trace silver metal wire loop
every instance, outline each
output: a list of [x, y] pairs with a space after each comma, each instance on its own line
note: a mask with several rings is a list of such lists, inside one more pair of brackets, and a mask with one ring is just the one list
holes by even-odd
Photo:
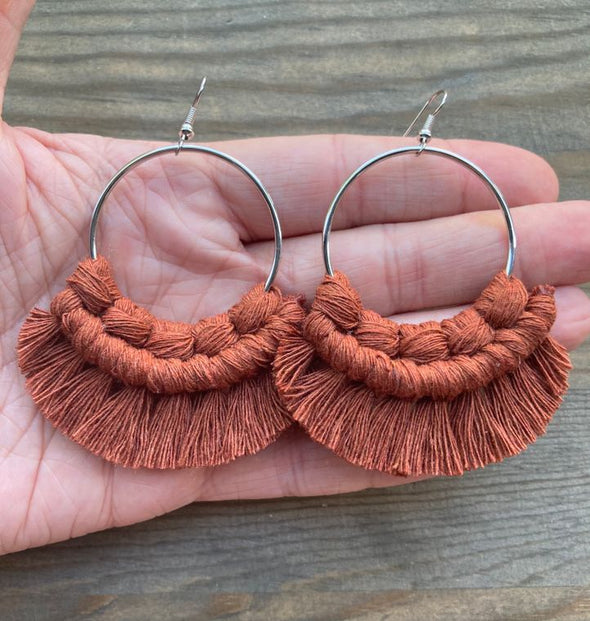
[[[228, 154], [206, 146], [187, 144], [183, 144], [181, 153], [194, 152], [208, 154], [224, 161], [240, 171], [254, 184], [266, 204], [271, 218], [274, 235], [274, 253], [271, 267], [265, 282], [265, 291], [269, 290], [276, 276], [282, 249], [282, 234], [278, 215], [272, 199], [270, 195], [256, 175], [242, 163]], [[93, 210], [90, 227], [89, 239], [90, 253], [91, 258], [96, 259], [98, 255], [96, 240], [97, 228], [100, 214], [105, 201], [118, 182], [131, 170], [143, 162], [165, 154], [177, 152], [177, 145], [173, 144], [155, 149], [139, 156], [130, 161], [114, 175], [100, 195]]]
[[388, 159], [408, 154], [430, 153], [434, 155], [455, 161], [474, 173], [487, 184], [497, 201], [503, 213], [508, 232], [508, 250], [505, 270], [508, 275], [512, 275], [517, 245], [515, 229], [509, 208], [502, 194], [497, 186], [484, 171], [472, 162], [453, 152], [420, 144], [415, 146], [403, 147], [385, 152], [367, 161], [351, 174], [338, 191], [331, 204], [324, 222], [322, 237], [324, 262], [327, 274], [333, 275], [333, 269], [330, 256], [330, 235], [334, 214], [347, 188], [362, 174], [373, 165]]
[[508, 249], [505, 270], [509, 277], [513, 271], [517, 246], [516, 234], [514, 225], [509, 208], [502, 194], [497, 186], [482, 169], [472, 162], [457, 154], [447, 150], [431, 147], [426, 144], [430, 137], [431, 129], [434, 117], [440, 110], [446, 101], [447, 96], [446, 92], [441, 90], [434, 93], [421, 109], [408, 128], [404, 136], [408, 135], [428, 107], [433, 106], [435, 101], [440, 100], [440, 102], [434, 111], [428, 114], [425, 126], [418, 136], [420, 141], [418, 145], [394, 149], [378, 155], [367, 161], [354, 171], [339, 189], [332, 202], [325, 218], [322, 234], [323, 256], [327, 275], [334, 275], [330, 254], [330, 235], [335, 212], [346, 190], [355, 180], [372, 166], [382, 161], [408, 154], [416, 154], [429, 153], [433, 155], [455, 161], [479, 177], [491, 190], [502, 211], [508, 232]]
[[138, 156], [123, 166], [110, 180], [100, 195], [93, 209], [89, 233], [89, 246], [91, 259], [96, 259], [98, 255], [96, 240], [97, 230], [100, 214], [105, 201], [118, 182], [130, 171], [141, 163], [154, 158], [171, 153], [177, 155], [181, 152], [192, 152], [206, 154], [222, 160], [240, 171], [253, 183], [267, 206], [272, 222], [274, 237], [274, 253], [271, 267], [265, 282], [265, 291], [269, 290], [277, 274], [282, 248], [282, 234], [277, 211], [270, 195], [256, 175], [240, 161], [229, 155], [213, 148], [200, 145], [187, 144], [193, 134], [193, 124], [196, 106], [204, 88], [205, 81], [204, 79], [186, 119], [181, 129], [178, 143], [154, 149]]

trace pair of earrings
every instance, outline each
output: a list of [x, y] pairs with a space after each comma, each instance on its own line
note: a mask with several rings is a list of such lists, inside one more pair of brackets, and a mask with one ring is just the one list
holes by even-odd
[[[281, 255], [281, 227], [271, 197], [255, 174], [233, 157], [212, 148], [190, 144], [197, 105], [205, 84], [204, 79], [180, 131], [179, 143], [152, 150], [130, 161], [112, 178], [95, 204], [90, 227], [90, 257], [82, 261], [46, 311], [33, 308], [18, 337], [18, 360], [33, 399], [46, 418], [65, 435], [106, 460], [131, 467], [166, 468], [214, 466], [264, 449], [296, 420], [313, 438], [350, 462], [371, 469], [405, 475], [459, 474], [518, 453], [542, 433], [565, 393], [570, 362], [566, 351], [548, 335], [556, 315], [552, 287], [539, 285], [530, 292], [512, 275], [517, 241], [509, 209], [499, 189], [479, 167], [457, 154], [428, 146], [434, 118], [446, 101], [446, 92], [438, 91], [425, 103], [405, 135], [427, 114], [418, 145], [389, 150], [365, 162], [344, 182], [328, 210], [322, 236], [326, 274], [307, 313], [296, 298], [284, 296], [273, 284]], [[502, 210], [508, 229], [509, 250], [505, 270], [496, 275], [472, 306], [450, 319], [416, 325], [397, 324], [366, 308], [344, 274], [332, 269], [329, 247], [332, 220], [342, 196], [350, 184], [374, 164], [397, 156], [426, 153], [455, 161], [477, 175], [490, 187]], [[103, 203], [121, 178], [141, 162], [169, 153], [202, 152], [234, 166], [255, 185], [268, 207], [274, 230], [274, 258], [266, 282], [253, 288], [228, 312], [190, 324], [160, 320], [122, 295], [114, 281], [108, 261], [96, 252], [96, 230]]]

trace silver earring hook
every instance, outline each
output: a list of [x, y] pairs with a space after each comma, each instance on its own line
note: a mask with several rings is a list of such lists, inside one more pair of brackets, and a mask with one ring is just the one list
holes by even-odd
[[[433, 112], [428, 112], [422, 128], [418, 134], [421, 146], [425, 147], [432, 135], [432, 126], [436, 116], [445, 104], [447, 99], [448, 94], [443, 88], [437, 91], [427, 100], [402, 136], [407, 137], [417, 124], [420, 119], [429, 108], [434, 107]], [[423, 149], [417, 152], [419, 156]], [[439, 99], [440, 101], [436, 103]]]
[[194, 124], [198, 105], [205, 88], [207, 80], [207, 76], [204, 76], [191, 106], [179, 131], [179, 140], [177, 148], [176, 155], [178, 154], [184, 144], [192, 139], [195, 135], [194, 128]]

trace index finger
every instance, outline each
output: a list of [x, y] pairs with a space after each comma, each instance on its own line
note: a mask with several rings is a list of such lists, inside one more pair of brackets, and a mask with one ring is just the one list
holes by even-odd
[[[368, 159], [380, 153], [401, 146], [416, 145], [416, 140], [392, 137], [334, 135], [262, 139], [221, 143], [216, 145], [243, 161], [255, 171], [272, 194], [280, 214], [284, 236], [293, 237], [321, 231], [326, 212], [338, 189], [355, 169]], [[334, 229], [344, 229], [379, 223], [417, 221], [454, 215], [461, 213], [494, 209], [498, 205], [489, 188], [471, 172], [457, 163], [427, 154], [418, 157], [410, 153], [394, 160], [379, 163], [358, 178], [345, 193], [334, 220]], [[558, 180], [552, 168], [540, 157], [523, 149], [499, 143], [465, 140], [433, 140], [433, 145], [459, 154], [481, 167], [499, 187], [511, 207], [555, 201], [558, 195]], [[261, 201], [254, 189], [232, 183], [226, 167], [215, 167], [216, 187], [223, 195], [229, 214], [239, 227], [242, 238], [245, 242], [272, 239], [272, 230], [264, 213], [255, 206]]]

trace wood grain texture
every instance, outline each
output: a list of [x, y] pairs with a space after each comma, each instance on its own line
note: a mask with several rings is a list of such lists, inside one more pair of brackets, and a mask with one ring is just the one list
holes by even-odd
[[[438, 135], [491, 139], [521, 145], [545, 156], [560, 174], [563, 198], [590, 197], [590, 124], [587, 119], [590, 33], [590, 6], [586, 0], [436, 1], [171, 0], [165, 3], [150, 0], [40, 0], [27, 26], [7, 91], [5, 119], [56, 131], [91, 132], [116, 136], [169, 139], [174, 136], [195, 83], [205, 73], [211, 78], [199, 128], [202, 140], [313, 132], [400, 133], [424, 96], [442, 86], [450, 90], [451, 102], [437, 125]], [[401, 488], [326, 498], [197, 504], [144, 524], [0, 558], [0, 619], [250, 619], [557, 620], [590, 619], [590, 344], [574, 355], [573, 387], [545, 437], [519, 457], [460, 478], [429, 481]]]

